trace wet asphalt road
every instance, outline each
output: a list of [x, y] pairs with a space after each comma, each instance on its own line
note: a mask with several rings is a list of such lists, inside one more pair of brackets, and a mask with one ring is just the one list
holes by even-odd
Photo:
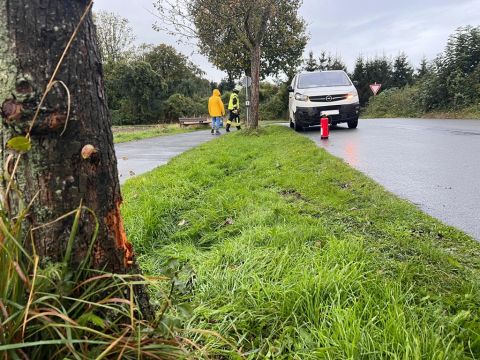
[[303, 133], [332, 154], [342, 158], [349, 164], [371, 177], [390, 191], [412, 202], [431, 215], [470, 234], [480, 241], [480, 120], [439, 120], [417, 119], [360, 119], [358, 130], [350, 130], [344, 125], [332, 129], [328, 140], [320, 140], [319, 130], [310, 130]]
[[118, 164], [118, 170], [121, 184], [132, 177], [146, 172], [165, 164], [172, 158], [182, 153], [187, 150], [199, 145], [210, 140], [215, 137], [210, 134], [210, 130], [192, 132], [168, 136], [164, 136], [137, 141], [117, 144], [115, 146]]

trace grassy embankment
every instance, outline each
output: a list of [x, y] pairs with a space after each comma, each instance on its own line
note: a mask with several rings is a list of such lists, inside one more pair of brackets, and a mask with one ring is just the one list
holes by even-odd
[[206, 126], [191, 126], [183, 128], [178, 125], [180, 124], [163, 124], [165, 125], [137, 126], [117, 126], [111, 127], [114, 135], [114, 143], [119, 143], [133, 141], [155, 137], [166, 135], [172, 135], [182, 133], [191, 132], [197, 130], [204, 130], [209, 128]]
[[480, 120], [480, 105], [478, 106], [473, 106], [462, 109], [455, 111], [451, 110], [449, 111], [445, 111], [429, 112], [422, 115], [423, 118], [444, 119], [471, 119]]
[[464, 109], [460, 109], [456, 111], [450, 110], [423, 113], [419, 111], [417, 112], [394, 111], [390, 110], [383, 111], [383, 110], [372, 109], [368, 106], [361, 114], [361, 118], [413, 118], [436, 119], [469, 119], [480, 120], [480, 106], [473, 106]]
[[364, 118], [427, 118], [450, 119], [480, 119], [480, 104], [470, 106], [456, 109], [445, 109], [432, 112], [425, 112], [421, 105], [417, 102], [419, 89], [413, 86], [400, 89], [387, 90], [375, 97], [370, 99], [369, 103], [360, 115]]
[[[218, 331], [249, 359], [467, 359], [480, 358], [480, 245], [466, 235], [431, 218], [409, 203], [398, 199], [368, 178], [317, 147], [309, 140], [283, 127], [269, 126], [256, 136], [237, 133], [219, 138], [177, 157], [170, 164], [129, 182], [123, 188], [125, 202], [123, 210], [129, 237], [133, 241], [144, 271], [155, 276], [166, 259], [173, 257], [190, 264], [196, 273], [196, 282], [191, 300], [195, 310], [190, 327]], [[214, 335], [204, 344], [207, 351], [225, 358], [237, 358], [237, 352]]]
[[[162, 125], [151, 125], [129, 126], [115, 126], [111, 128], [114, 135], [114, 143], [118, 143], [134, 141], [155, 137], [166, 135], [172, 135], [200, 130], [207, 130], [211, 127], [204, 125], [195, 126], [191, 125], [188, 127], [180, 127], [179, 124], [166, 124]], [[288, 120], [282, 119], [276, 120], [262, 121], [261, 124], [264, 125], [286, 122]]]

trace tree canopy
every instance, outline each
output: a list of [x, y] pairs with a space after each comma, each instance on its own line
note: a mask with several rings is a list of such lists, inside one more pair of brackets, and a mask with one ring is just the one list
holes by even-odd
[[120, 61], [104, 63], [106, 88], [110, 108], [112, 112], [114, 124], [134, 124], [176, 121], [179, 116], [195, 115], [204, 115], [206, 111], [206, 98], [210, 93], [210, 83], [203, 77], [203, 72], [184, 55], [175, 50], [172, 46], [161, 44], [157, 45], [141, 45], [134, 56], [125, 56]]
[[[480, 97], [480, 27], [467, 26], [458, 28], [449, 38], [447, 45], [442, 53], [430, 62], [424, 56], [414, 74], [405, 54], [401, 54], [392, 61], [384, 57], [371, 60], [360, 57], [357, 62], [352, 78], [360, 82], [358, 89], [362, 105], [369, 104], [372, 114], [393, 116], [396, 114], [400, 116], [417, 116], [425, 112], [466, 110], [478, 108]], [[368, 85], [373, 81], [382, 82], [383, 92], [372, 101]]]
[[315, 71], [334, 70], [342, 70], [347, 71], [347, 68], [341, 57], [338, 55], [333, 56], [325, 51], [321, 52], [319, 57], [315, 59], [313, 51], [310, 51], [308, 56], [309, 57], [303, 60], [303, 70], [311, 72]]
[[239, 77], [243, 73], [252, 76], [252, 120], [248, 127], [256, 127], [258, 122], [259, 88], [260, 79], [270, 75], [276, 75], [282, 72], [289, 74], [295, 71], [301, 62], [301, 56], [307, 40], [305, 33], [305, 22], [297, 15], [302, 0], [246, 0], [241, 3], [236, 0], [228, 0], [220, 2], [213, 0], [158, 0], [155, 4], [162, 23], [157, 23], [157, 29], [161, 29], [174, 34], [196, 39], [201, 53], [205, 55], [215, 66], [233, 76]]

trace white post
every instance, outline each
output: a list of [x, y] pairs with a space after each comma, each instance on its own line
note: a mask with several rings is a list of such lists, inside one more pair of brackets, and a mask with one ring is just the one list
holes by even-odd
[[249, 123], [249, 106], [247, 104], [249, 103], [248, 88], [248, 77], [247, 77], [245, 82], [246, 96], [246, 118], [247, 126]]

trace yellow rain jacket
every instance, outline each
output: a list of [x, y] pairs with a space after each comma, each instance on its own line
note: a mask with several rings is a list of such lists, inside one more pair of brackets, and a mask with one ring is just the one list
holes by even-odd
[[209, 99], [208, 105], [209, 115], [212, 117], [223, 117], [225, 114], [225, 110], [224, 105], [220, 96], [220, 92], [218, 89], [214, 89], [212, 95]]

